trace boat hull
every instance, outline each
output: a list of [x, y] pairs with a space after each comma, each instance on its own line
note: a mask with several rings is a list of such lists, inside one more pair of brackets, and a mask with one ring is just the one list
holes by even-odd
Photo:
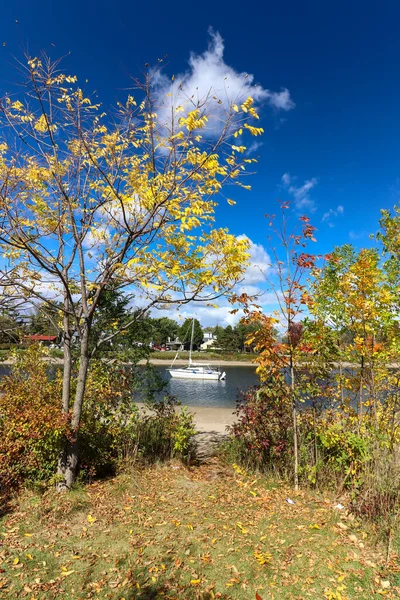
[[187, 379], [206, 380], [213, 380], [218, 381], [221, 377], [221, 373], [216, 371], [206, 372], [199, 372], [193, 369], [188, 369], [168, 369], [169, 374], [173, 378]]

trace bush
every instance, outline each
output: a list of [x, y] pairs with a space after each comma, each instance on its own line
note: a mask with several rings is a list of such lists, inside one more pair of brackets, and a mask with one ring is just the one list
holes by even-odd
[[90, 479], [95, 476], [100, 477], [114, 474], [117, 469], [119, 462], [124, 456], [127, 447], [135, 441], [138, 413], [137, 407], [132, 400], [132, 389], [134, 385], [135, 377], [134, 371], [129, 367], [99, 360], [92, 363], [88, 374], [79, 438], [80, 457], [79, 461], [80, 477]]
[[5, 497], [10, 490], [20, 485], [23, 481], [32, 483], [48, 480], [54, 473], [59, 452], [68, 430], [68, 420], [60, 411], [61, 388], [59, 379], [50, 380], [46, 371], [46, 365], [42, 360], [42, 350], [37, 346], [32, 346], [23, 354], [14, 354], [15, 361], [10, 374], [1, 381], [0, 393], [0, 492]]
[[400, 458], [398, 454], [398, 450], [391, 453], [386, 448], [382, 448], [379, 444], [375, 444], [371, 452], [371, 456], [365, 467], [362, 484], [358, 492], [354, 497], [353, 506], [353, 511], [363, 518], [376, 519], [382, 518], [390, 520], [397, 517], [400, 507]]
[[273, 471], [283, 475], [291, 471], [293, 454], [292, 448], [293, 426], [290, 401], [289, 403], [284, 385], [280, 388], [271, 388], [267, 385], [252, 388], [246, 393], [242, 393], [238, 401], [236, 413], [239, 421], [231, 427], [231, 434], [235, 440], [235, 447], [238, 454], [236, 462], [244, 462], [249, 466], [266, 471]]
[[[183, 409], [180, 413], [175, 410], [178, 403], [174, 398], [167, 396], [160, 402], [154, 402], [154, 395], [166, 385], [152, 366], [139, 372], [129, 367], [103, 361], [94, 361], [91, 366], [88, 376], [82, 419], [79, 434], [79, 462], [80, 478], [84, 480], [114, 474], [125, 459], [131, 461], [138, 458], [147, 462], [152, 462], [178, 456], [184, 459], [189, 457], [191, 449], [191, 438], [194, 432], [192, 416]], [[59, 454], [69, 434], [69, 415], [64, 415], [61, 410], [62, 381], [60, 369], [50, 370], [47, 362], [42, 360], [46, 350], [33, 344], [23, 353], [16, 353], [10, 375], [1, 381], [0, 408], [0, 495], [4, 499], [22, 484], [50, 483], [54, 481]], [[132, 390], [139, 387], [148, 407], [146, 412], [140, 412], [132, 400]]]
[[[360, 433], [357, 419], [337, 411], [319, 410], [302, 407], [298, 416], [299, 474], [303, 484], [321, 487], [329, 487], [341, 492], [344, 488], [358, 489], [363, 485], [365, 468], [371, 458], [371, 447], [374, 440], [382, 446], [385, 439], [371, 426], [364, 426]], [[269, 385], [252, 388], [240, 397], [237, 408], [238, 422], [231, 427], [231, 439], [225, 451], [233, 460], [251, 468], [274, 473], [292, 481], [294, 459], [292, 405], [288, 398], [286, 385], [277, 385], [275, 379], [275, 386]]]
[[173, 396], [165, 395], [161, 401], [147, 403], [147, 407], [141, 414], [136, 424], [136, 443], [130, 458], [140, 457], [145, 462], [153, 462], [178, 457], [184, 460], [189, 460], [192, 449], [192, 437], [195, 433], [193, 418], [184, 407], [180, 412], [176, 410], [179, 403]]

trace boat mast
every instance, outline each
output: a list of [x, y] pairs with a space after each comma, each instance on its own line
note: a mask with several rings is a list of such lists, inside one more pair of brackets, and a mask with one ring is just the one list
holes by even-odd
[[193, 344], [194, 330], [194, 317], [192, 320], [191, 341], [190, 342], [189, 360], [189, 365], [191, 364], [192, 360], [191, 361], [192, 353]]

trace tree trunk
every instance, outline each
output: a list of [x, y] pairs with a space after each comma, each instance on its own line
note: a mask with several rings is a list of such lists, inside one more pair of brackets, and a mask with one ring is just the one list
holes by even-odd
[[64, 481], [62, 485], [65, 489], [69, 490], [74, 482], [76, 478], [79, 454], [79, 429], [81, 420], [84, 396], [90, 359], [89, 358], [89, 343], [90, 325], [86, 324], [81, 340], [80, 356], [78, 377], [71, 422], [71, 427], [72, 439], [67, 442], [65, 453], [65, 460], [61, 470]]
[[297, 413], [295, 397], [295, 383], [294, 376], [293, 359], [294, 358], [290, 357], [290, 373], [291, 383], [292, 405], [293, 429], [294, 460], [294, 488], [296, 492], [299, 488], [298, 465], [298, 443], [297, 420]]
[[[318, 459], [318, 451], [317, 438], [316, 417], [316, 413], [315, 406], [313, 406], [313, 423], [314, 443], [314, 461], [315, 467], [317, 467]], [[316, 469], [316, 473], [317, 475], [317, 471]]]
[[339, 368], [340, 385], [341, 401], [342, 408], [343, 410], [344, 402], [344, 397], [343, 378], [343, 371], [342, 362], [340, 359]]
[[361, 359], [360, 378], [359, 400], [359, 431], [361, 426], [363, 418], [363, 388], [364, 366], [364, 358], [362, 355]]
[[[71, 333], [69, 323], [69, 318], [68, 314], [69, 308], [69, 302], [65, 292], [64, 301], [63, 338], [63, 375], [62, 398], [62, 412], [67, 416], [69, 412], [72, 367], [71, 346]], [[66, 491], [65, 472], [67, 457], [68, 440], [66, 439], [60, 452], [58, 462], [58, 468], [57, 473], [62, 479], [57, 485], [59, 491]]]

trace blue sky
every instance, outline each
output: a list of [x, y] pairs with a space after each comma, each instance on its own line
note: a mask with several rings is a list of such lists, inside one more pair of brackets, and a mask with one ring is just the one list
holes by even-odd
[[[261, 87], [274, 93], [287, 89], [294, 107], [279, 110], [268, 101], [262, 109], [263, 144], [257, 151], [260, 156], [257, 175], [252, 178], [252, 191], [236, 193], [237, 205], [231, 208], [224, 202], [218, 212], [218, 221], [237, 235], [245, 234], [256, 244], [264, 244], [267, 227], [263, 214], [276, 211], [276, 198], [291, 199], [301, 212], [306, 211], [317, 228], [315, 251], [322, 253], [330, 251], [334, 245], [352, 242], [358, 247], [371, 244], [368, 235], [378, 230], [379, 208], [391, 207], [400, 197], [399, 139], [400, 135], [400, 37], [398, 33], [400, 6], [397, 2], [354, 2], [287, 1], [283, 3], [221, 1], [202, 5], [184, 2], [129, 2], [124, 0], [88, 2], [84, 0], [64, 2], [13, 0], [2, 5], [0, 25], [0, 91], [4, 92], [15, 78], [12, 56], [20, 57], [24, 47], [33, 55], [43, 48], [56, 58], [65, 54], [65, 69], [88, 80], [105, 104], [114, 102], [130, 84], [129, 75], [141, 75], [146, 62], [152, 64], [167, 53], [165, 70], [168, 75], [189, 73], [188, 60], [191, 54], [202, 56], [210, 40], [209, 27], [219, 32], [224, 41], [223, 65], [230, 65], [237, 73], [250, 72]], [[254, 246], [254, 253], [262, 260], [262, 247]]]

